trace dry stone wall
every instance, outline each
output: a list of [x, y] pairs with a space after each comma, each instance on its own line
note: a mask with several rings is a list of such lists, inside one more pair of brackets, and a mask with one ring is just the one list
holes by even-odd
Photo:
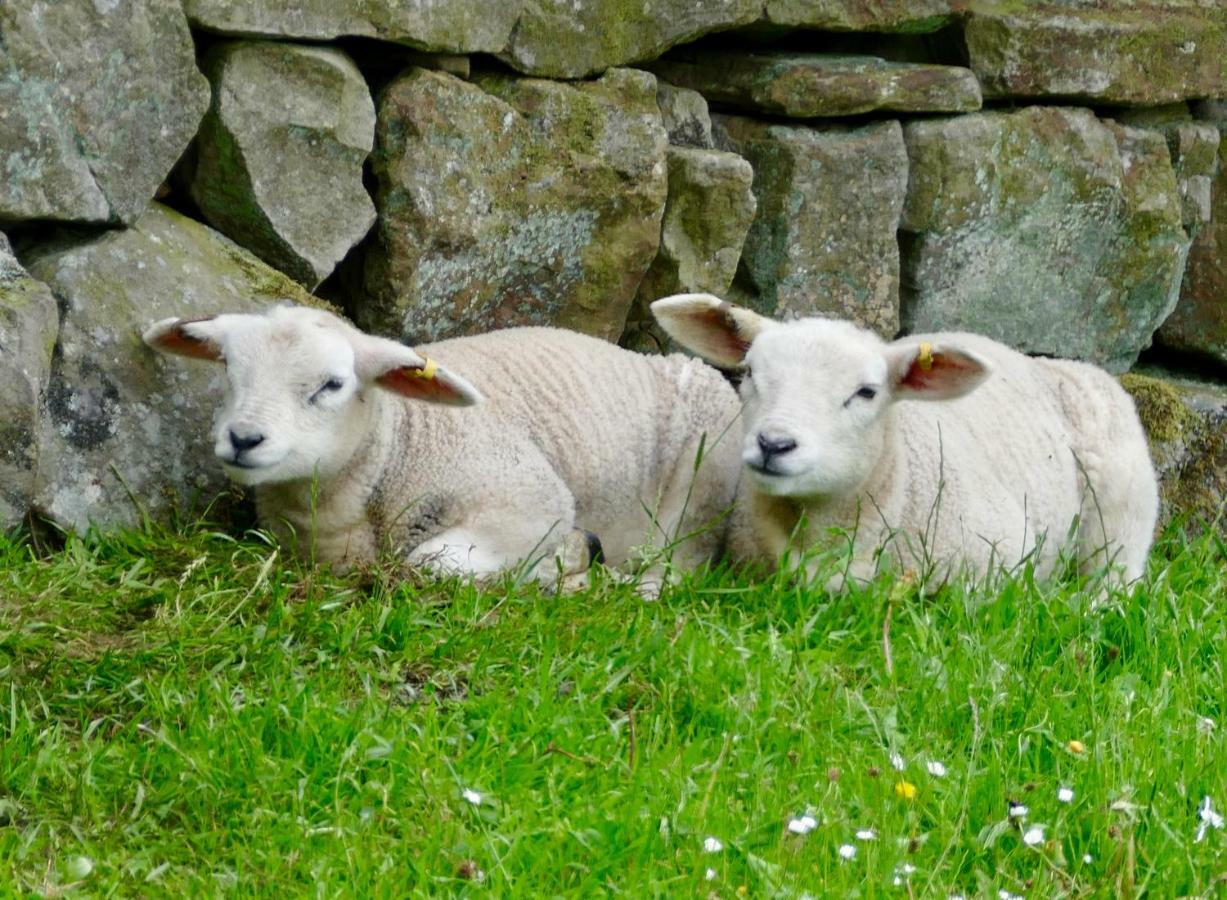
[[[1220, 0], [570, 0], [70, 0], [0, 4], [0, 524], [8, 529], [32, 514], [66, 527], [115, 526], [227, 505], [207, 434], [221, 371], [159, 360], [139, 343], [139, 328], [160, 316], [257, 309], [276, 301], [331, 302], [368, 329], [414, 342], [522, 324], [559, 324], [648, 352], [670, 349], [646, 309], [666, 292], [710, 290], [775, 315], [847, 316], [888, 337], [920, 329], [975, 329], [1030, 352], [1092, 360], [1120, 374], [1143, 360], [1147, 376], [1129, 375], [1164, 478], [1165, 512], [1212, 516], [1223, 506], [1227, 364], [1227, 16]], [[1201, 380], [1167, 382], [1158, 365]]]

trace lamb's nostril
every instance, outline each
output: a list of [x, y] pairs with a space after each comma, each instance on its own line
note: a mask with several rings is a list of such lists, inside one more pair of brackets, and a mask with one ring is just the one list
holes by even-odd
[[242, 452], [256, 447], [262, 443], [265, 438], [263, 434], [256, 432], [250, 432], [245, 434], [241, 434], [233, 429], [229, 429], [229, 435], [230, 441], [236, 452]]
[[774, 456], [780, 456], [788, 453], [797, 447], [796, 441], [790, 438], [770, 438], [760, 433], [757, 437], [757, 443], [764, 458], [764, 462]]

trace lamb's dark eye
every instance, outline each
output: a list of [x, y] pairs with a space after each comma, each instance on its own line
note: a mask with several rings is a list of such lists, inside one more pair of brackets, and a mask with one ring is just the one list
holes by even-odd
[[867, 400], [871, 400], [875, 398], [877, 394], [877, 390], [875, 388], [867, 386], [863, 386], [856, 392], [856, 396]]
[[341, 379], [335, 378], [329, 378], [313, 393], [309, 399], [312, 403], [316, 402], [319, 398], [325, 394], [334, 392], [339, 390], [343, 387], [344, 383]]

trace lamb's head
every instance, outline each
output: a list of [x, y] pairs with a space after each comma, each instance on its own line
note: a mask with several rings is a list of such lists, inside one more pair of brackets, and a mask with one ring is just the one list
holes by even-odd
[[892, 403], [902, 400], [944, 400], [961, 396], [975, 388], [989, 374], [986, 362], [951, 343], [908, 338], [887, 344], [875, 335], [848, 322], [817, 318], [778, 323], [704, 293], [668, 297], [652, 304], [653, 313], [669, 336], [720, 367], [743, 369], [741, 388], [745, 437], [742, 456], [756, 486], [766, 494], [799, 497], [834, 496], [854, 491], [863, 484], [882, 455]]
[[228, 314], [199, 319], [166, 319], [153, 325], [143, 333], [144, 342], [161, 352], [225, 364], [229, 387], [215, 418], [214, 451], [231, 479], [249, 485], [286, 482], [334, 475], [344, 467], [370, 426], [372, 390], [382, 389], [427, 402], [464, 406], [481, 401], [481, 395], [467, 381], [401, 343], [365, 334], [327, 311], [293, 306], [275, 306], [262, 315]]

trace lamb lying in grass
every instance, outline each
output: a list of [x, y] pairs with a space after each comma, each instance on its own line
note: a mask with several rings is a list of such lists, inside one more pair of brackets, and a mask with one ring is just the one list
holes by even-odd
[[[711, 559], [722, 542], [722, 516], [731, 507], [737, 482], [737, 438], [729, 427], [739, 412], [736, 395], [718, 373], [694, 359], [646, 357], [573, 332], [530, 327], [444, 341], [416, 349], [362, 332], [327, 311], [281, 305], [262, 315], [224, 315], [198, 320], [170, 319], [156, 323], [143, 334], [147, 344], [166, 353], [226, 363], [229, 388], [215, 422], [215, 452], [230, 477], [255, 489], [259, 518], [275, 530], [290, 529], [317, 560], [343, 564], [371, 560], [386, 550], [436, 571], [487, 576], [526, 562], [541, 581], [588, 567], [587, 540], [577, 541], [576, 528], [599, 535], [607, 564], [623, 567], [634, 560], [641, 544], [661, 548], [682, 537], [673, 554], [676, 564], [687, 567]], [[649, 593], [660, 580], [659, 566], [643, 580]]]
[[777, 561], [793, 541], [805, 548], [818, 543], [835, 527], [854, 534], [849, 577], [866, 580], [876, 571], [878, 549], [885, 546], [896, 564], [931, 579], [961, 565], [976, 574], [1032, 557], [1039, 575], [1050, 571], [1068, 534], [1084, 570], [1112, 562], [1131, 580], [1142, 576], [1157, 517], [1157, 486], [1146, 440], [1131, 399], [1110, 375], [1087, 363], [1029, 358], [980, 335], [948, 333], [909, 336], [889, 344], [850, 323], [819, 318], [777, 323], [706, 294], [667, 297], [651, 305], [657, 320], [674, 339], [723, 368], [745, 366], [741, 390], [744, 424], [742, 510], [735, 527], [734, 552], [740, 557]]

